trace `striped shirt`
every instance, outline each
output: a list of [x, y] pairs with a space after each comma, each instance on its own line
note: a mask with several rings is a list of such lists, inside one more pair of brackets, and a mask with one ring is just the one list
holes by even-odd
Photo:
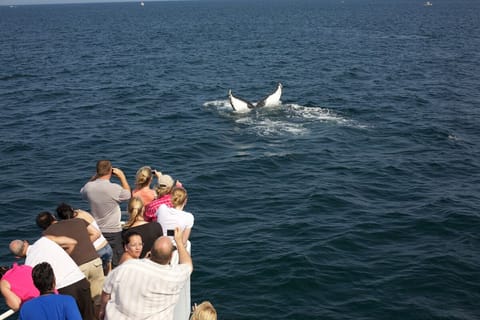
[[110, 272], [104, 284], [103, 291], [111, 295], [106, 307], [106, 314], [105, 319], [116, 320], [136, 319], [155, 320], [172, 320], [173, 316], [174, 308], [179, 298], [180, 292], [192, 272], [192, 266], [189, 264], [167, 265], [161, 265], [148, 259], [132, 259], [125, 262]]

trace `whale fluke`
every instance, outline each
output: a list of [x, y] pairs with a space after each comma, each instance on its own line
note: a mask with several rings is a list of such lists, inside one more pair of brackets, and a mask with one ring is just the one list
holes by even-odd
[[267, 107], [280, 105], [281, 101], [280, 100], [282, 93], [282, 89], [283, 87], [281, 83], [278, 83], [277, 87], [273, 93], [265, 97], [259, 101], [255, 104], [252, 103], [244, 99], [237, 97], [233, 95], [230, 88], [228, 93], [229, 101], [234, 111], [248, 111], [251, 109], [259, 107]]
[[276, 90], [271, 94], [265, 97], [259, 101], [256, 105], [256, 107], [273, 106], [279, 105], [280, 104], [280, 100], [282, 93], [282, 89], [283, 87], [281, 83], [278, 83]]
[[228, 95], [229, 97], [229, 101], [234, 111], [247, 111], [255, 107], [253, 104], [241, 98], [237, 97], [235, 97], [232, 93], [230, 88]]

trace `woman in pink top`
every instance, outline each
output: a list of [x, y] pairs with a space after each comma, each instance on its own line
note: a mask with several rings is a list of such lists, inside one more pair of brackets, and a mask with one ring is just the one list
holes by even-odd
[[157, 177], [157, 179], [162, 175], [161, 172], [153, 170], [148, 166], [144, 166], [139, 169], [136, 174], [135, 184], [135, 188], [132, 192], [132, 197], [139, 197], [145, 205], [149, 204], [151, 202], [156, 198], [156, 194], [155, 190], [151, 189], [150, 186], [153, 180], [154, 173]]
[[162, 203], [169, 207], [173, 207], [171, 200], [171, 192], [174, 186], [178, 187], [182, 187], [182, 184], [178, 181], [175, 182], [170, 175], [162, 175], [158, 177], [158, 182], [155, 186], [155, 190], [157, 195], [156, 199], [145, 206], [145, 210], [144, 217], [146, 221], [153, 222], [157, 222], [157, 217], [156, 212]]
[[[8, 306], [15, 311], [19, 310], [21, 304], [28, 300], [40, 296], [39, 290], [35, 286], [32, 279], [32, 267], [27, 265], [19, 265], [14, 262], [12, 269], [4, 268], [2, 267], [2, 275], [0, 282], [1, 293], [2, 293]], [[5, 274], [3, 274], [5, 270]]]

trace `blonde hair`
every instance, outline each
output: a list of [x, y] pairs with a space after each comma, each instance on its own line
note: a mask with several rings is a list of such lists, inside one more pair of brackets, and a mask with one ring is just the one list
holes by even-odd
[[170, 193], [172, 189], [172, 187], [162, 185], [158, 184], [156, 184], [154, 188], [155, 188], [155, 192], [157, 193], [158, 198], [159, 198], [165, 195]]
[[171, 192], [171, 203], [172, 203], [174, 207], [184, 204], [187, 199], [187, 193], [185, 189], [180, 187], [175, 187]]
[[196, 306], [196, 307], [191, 316], [190, 320], [216, 320], [217, 318], [217, 314], [215, 309], [212, 304], [208, 301], [203, 301], [200, 305]]
[[138, 189], [142, 188], [149, 185], [151, 183], [152, 179], [152, 169], [148, 166], [144, 166], [139, 169], [136, 174], [135, 184]]
[[143, 217], [143, 215], [145, 210], [143, 202], [140, 197], [132, 197], [129, 202], [128, 204], [129, 220], [124, 224], [124, 228], [129, 228], [137, 221], [139, 217]]

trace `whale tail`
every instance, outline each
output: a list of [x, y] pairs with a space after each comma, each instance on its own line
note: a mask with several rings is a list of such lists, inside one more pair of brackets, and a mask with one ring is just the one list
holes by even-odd
[[281, 98], [283, 85], [279, 82], [274, 92], [260, 100], [256, 105], [256, 107], [272, 106], [276, 106], [280, 104], [281, 103], [280, 98]]
[[280, 100], [282, 93], [283, 85], [279, 82], [274, 92], [268, 95], [255, 104], [251, 103], [244, 99], [237, 97], [233, 95], [230, 88], [228, 92], [229, 101], [234, 111], [248, 111], [253, 108], [275, 106], [282, 104]]
[[235, 97], [232, 93], [230, 88], [228, 94], [230, 104], [232, 107], [234, 111], [247, 111], [255, 107], [254, 105], [246, 100], [242, 99], [243, 98]]

